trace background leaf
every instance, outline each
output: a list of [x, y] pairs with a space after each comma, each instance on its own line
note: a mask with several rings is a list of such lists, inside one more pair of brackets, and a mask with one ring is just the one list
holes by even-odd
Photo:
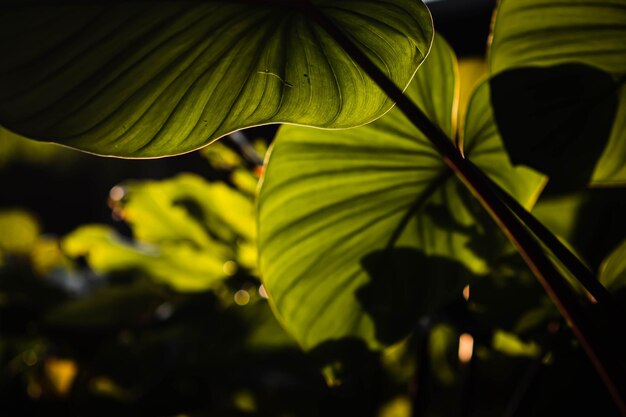
[[222, 254], [200, 250], [192, 245], [179, 242], [159, 245], [135, 244], [123, 238], [110, 228], [102, 225], [87, 225], [79, 228], [64, 238], [62, 242], [63, 252], [72, 258], [85, 257], [91, 268], [97, 273], [102, 275], [126, 272], [140, 272], [157, 281], [171, 286], [179, 291], [200, 291], [216, 287], [221, 281], [229, 276], [223, 265], [231, 259]]
[[256, 230], [252, 200], [247, 196], [221, 182], [209, 182], [196, 175], [190, 174], [181, 174], [171, 179], [159, 181], [137, 181], [124, 183], [125, 194], [121, 202], [122, 216], [132, 226], [135, 237], [144, 242], [157, 243], [165, 241], [188, 240], [201, 247], [211, 248], [215, 246], [215, 241], [232, 244], [238, 238], [254, 241]]
[[[390, 331], [387, 326], [401, 315], [402, 326], [406, 326], [406, 311], [401, 305], [439, 306], [460, 295], [461, 286], [474, 274], [484, 274], [488, 269], [486, 259], [502, 248], [500, 234], [484, 211], [444, 163], [425, 137], [410, 124], [398, 110], [392, 110], [384, 118], [361, 128], [335, 132], [319, 131], [291, 126], [281, 127], [268, 163], [259, 201], [260, 266], [264, 282], [279, 317], [305, 348], [311, 348], [324, 340], [352, 336], [362, 336], [373, 346], [399, 336], [397, 329]], [[408, 90], [408, 95], [451, 136], [456, 124], [456, 63], [453, 53], [442, 39], [436, 38], [429, 56]], [[525, 204], [531, 201], [541, 183], [541, 176], [507, 167], [489, 173]], [[505, 167], [507, 158], [494, 130], [493, 135], [465, 138], [470, 147], [465, 152], [479, 164], [483, 161]], [[388, 303], [381, 304], [372, 295], [379, 280], [395, 284], [391, 294], [383, 295]], [[442, 291], [430, 292], [436, 287], [413, 293], [406, 288], [418, 289], [411, 280], [441, 280]], [[481, 134], [494, 123], [487, 119], [469, 123], [471, 133]], [[436, 257], [443, 265], [426, 264]], [[456, 279], [450, 270], [465, 271]], [[492, 141], [484, 147], [481, 141]]]
[[[566, 64], [583, 65], [606, 73], [616, 80], [615, 88], [619, 97], [620, 107], [613, 122], [609, 120], [605, 129], [599, 129], [593, 138], [585, 137], [586, 145], [592, 148], [599, 143], [600, 149], [608, 140], [608, 145], [599, 160], [578, 149], [574, 159], [585, 159], [587, 165], [597, 162], [592, 176], [585, 178], [593, 185], [614, 185], [626, 183], [626, 172], [623, 168], [626, 155], [624, 140], [626, 134], [623, 118], [626, 91], [622, 86], [626, 72], [626, 2], [619, 0], [572, 1], [568, 0], [502, 0], [497, 10], [489, 59], [491, 74], [498, 75], [512, 69], [524, 67], [545, 67]], [[564, 95], [551, 90], [554, 100], [562, 100], [561, 105], [552, 107], [556, 112], [556, 123], [548, 121], [552, 113], [532, 105], [513, 107], [518, 113], [519, 126], [531, 122], [527, 127], [538, 133], [542, 132], [563, 133], [562, 128], [577, 129], [582, 120], [601, 120], [615, 112], [615, 104], [608, 110], [599, 106], [591, 110], [588, 116], [580, 116], [580, 101], [567, 102], [568, 98], [588, 87], [601, 94], [603, 90], [593, 83], [587, 84], [588, 77], [580, 77], [577, 82], [570, 80], [569, 92]], [[513, 104], [526, 87], [519, 84], [532, 81], [532, 76], [530, 80], [519, 79], [507, 85], [513, 90], [501, 89], [502, 84], [492, 91], [494, 97], [501, 96], [504, 103]], [[567, 165], [557, 159], [553, 168], [572, 174], [578, 173], [578, 166], [571, 160]], [[511, 137], [503, 130], [504, 141], [520, 147], [525, 146], [530, 137]], [[542, 111], [544, 123], [532, 123]], [[506, 130], [506, 122], [496, 115], [500, 126]], [[550, 89], [544, 85], [543, 104]], [[505, 106], [495, 102], [496, 113]], [[555, 146], [567, 147], [568, 143], [560, 143], [557, 139]], [[514, 158], [519, 159], [514, 148], [509, 148]], [[554, 139], [547, 135], [543, 140], [548, 141]], [[542, 101], [534, 100], [536, 105], [541, 106]], [[564, 114], [570, 115], [567, 120], [562, 119]], [[515, 131], [515, 126], [510, 126], [509, 131]], [[589, 171], [588, 167], [584, 166], [582, 171]], [[529, 153], [532, 146], [528, 145]]]
[[605, 186], [622, 185], [626, 184], [626, 153], [626, 87], [622, 81], [621, 89], [618, 93], [619, 101], [611, 134], [606, 147], [597, 164], [593, 173], [591, 184], [595, 186]]
[[[296, 6], [267, 0], [254, 2], [196, 1], [174, 2], [101, 2], [90, 4], [3, 2], [0, 24], [0, 124], [29, 138], [56, 142], [98, 154], [121, 156], [148, 157], [177, 154], [197, 149], [234, 130], [261, 124], [284, 122], [330, 128], [350, 127], [368, 122], [380, 116], [393, 104], [325, 32]], [[421, 1], [357, 1], [317, 0], [315, 5], [353, 38], [370, 58], [399, 86], [405, 87], [428, 51], [432, 36], [432, 24], [429, 12]]]
[[606, 287], [612, 291], [623, 290], [626, 285], [626, 241], [624, 241], [607, 257], [601, 266], [599, 278]]
[[83, 226], [66, 237], [62, 243], [65, 253], [73, 258], [85, 256], [89, 264], [99, 275], [136, 270], [159, 282], [165, 283], [180, 291], [199, 291], [215, 288], [225, 279], [237, 273], [240, 267], [256, 271], [256, 230], [252, 198], [220, 182], [211, 183], [196, 175], [190, 174], [181, 174], [170, 179], [158, 181], [131, 181], [113, 188], [110, 194], [110, 204], [116, 217], [125, 221], [131, 228], [134, 240], [124, 238], [108, 227], [99, 225]]

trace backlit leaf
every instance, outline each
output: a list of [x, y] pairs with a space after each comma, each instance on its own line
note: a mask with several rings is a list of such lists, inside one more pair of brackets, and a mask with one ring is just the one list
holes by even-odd
[[[254, 125], [283, 122], [329, 128], [351, 127], [372, 121], [386, 112], [393, 104], [313, 19], [301, 3], [272, 0], [242, 1], [177, 1], [23, 2], [3, 1], [0, 13], [0, 125], [33, 139], [56, 142], [97, 154], [144, 157], [178, 154], [199, 148], [232, 131]], [[432, 37], [432, 24], [429, 12], [420, 0], [315, 0], [312, 4], [343, 29], [382, 70], [400, 87], [405, 88], [428, 50]]]
[[103, 274], [139, 271], [158, 282], [166, 284], [179, 291], [199, 291], [213, 288], [230, 275], [224, 271], [224, 263], [230, 259], [214, 252], [200, 250], [192, 245], [179, 242], [172, 244], [165, 243], [160, 245], [135, 244], [124, 239], [108, 227], [101, 225], [86, 225], [74, 231], [63, 239], [62, 246], [65, 253], [71, 257], [85, 257], [89, 265], [96, 273]]
[[[324, 340], [353, 336], [364, 337], [371, 346], [389, 343], [403, 335], [419, 316], [460, 295], [464, 284], [474, 275], [488, 272], [488, 258], [498, 251], [499, 233], [484, 211], [445, 164], [427, 139], [395, 108], [377, 122], [355, 129], [332, 132], [289, 126], [281, 126], [269, 160], [260, 194], [259, 211], [260, 266], [265, 286], [276, 311], [286, 327], [305, 348], [312, 348]], [[481, 90], [472, 100], [465, 135], [465, 154], [479, 166], [488, 165], [487, 173], [524, 204], [530, 205], [542, 183], [541, 176], [526, 170], [515, 170], [509, 163], [490, 116], [487, 93]], [[409, 88], [408, 93], [449, 135], [453, 135], [456, 122], [456, 63], [453, 53], [443, 40], [436, 38], [430, 55]]]

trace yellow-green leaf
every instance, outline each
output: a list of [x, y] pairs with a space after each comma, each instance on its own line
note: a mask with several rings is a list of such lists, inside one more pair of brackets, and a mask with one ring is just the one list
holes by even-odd
[[[496, 248], [488, 245], [499, 233], [483, 210], [445, 164], [427, 140], [396, 108], [380, 119], [361, 128], [339, 131], [324, 131], [292, 126], [281, 126], [270, 156], [259, 198], [260, 266], [264, 283], [277, 314], [286, 327], [305, 348], [311, 348], [325, 340], [361, 336], [372, 346], [394, 342], [409, 329], [419, 315], [428, 312], [460, 294], [462, 288], [472, 275], [487, 273], [489, 257]], [[511, 168], [488, 111], [488, 95], [480, 92], [472, 101], [465, 136], [466, 155], [478, 165], [494, 165], [487, 173], [528, 207], [542, 183], [541, 175]], [[453, 135], [456, 123], [456, 62], [452, 51], [442, 39], [435, 38], [432, 51], [406, 93], [447, 133]]]
[[86, 225], [76, 230], [64, 238], [62, 242], [62, 247], [65, 253], [71, 257], [83, 256], [94, 271], [100, 274], [106, 274], [118, 272], [140, 271], [156, 281], [169, 285], [178, 291], [199, 291], [213, 288], [230, 275], [225, 271], [224, 264], [230, 260], [213, 252], [199, 249], [192, 245], [179, 242], [172, 244], [164, 243], [160, 245], [136, 244], [126, 240], [106, 226], [98, 225]]

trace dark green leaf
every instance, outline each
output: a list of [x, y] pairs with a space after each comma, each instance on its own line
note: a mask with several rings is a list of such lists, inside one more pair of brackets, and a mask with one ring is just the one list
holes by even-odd
[[546, 68], [535, 67], [514, 69], [500, 73], [490, 80], [495, 116], [504, 141], [514, 163], [530, 166], [550, 176], [550, 189], [561, 192], [584, 188], [590, 181], [595, 166], [608, 143], [617, 109], [619, 88], [610, 75], [593, 67], [577, 64], [564, 64]]
[[[626, 73], [626, 4], [625, 0], [596, 0], [592, 1], [550, 0], [502, 0], [497, 11], [490, 54], [490, 65], [492, 74], [500, 74], [508, 70], [523, 67], [542, 67], [566, 64], [584, 65], [606, 73], [618, 80], [617, 90]], [[507, 144], [516, 142], [510, 150], [512, 157], [519, 159], [515, 147], [524, 147], [529, 154], [534, 147], [526, 143], [539, 135], [551, 134], [556, 138], [546, 137], [542, 141], [555, 140], [552, 144], [544, 145], [552, 149], [563, 146], [563, 136], [580, 127], [583, 118], [591, 121], [583, 138], [591, 152], [586, 156], [583, 151], [576, 152], [574, 159], [567, 164], [558, 159], [551, 164], [553, 172], [559, 169], [564, 173], [576, 176], [581, 172], [576, 159], [586, 158], [582, 170], [592, 185], [613, 185], [626, 183], [626, 154], [624, 116], [626, 109], [626, 89], [622, 88], [618, 95], [620, 108], [612, 126], [610, 117], [616, 112], [614, 106], [599, 105], [584, 116], [580, 115], [581, 101], [567, 102], [573, 95], [590, 98], [589, 94], [580, 94], [592, 87], [600, 96], [605, 92], [602, 87], [605, 81], [598, 85], [599, 75], [593, 75], [595, 79], [560, 80], [561, 87], [569, 90], [565, 95], [559, 95], [549, 88], [549, 83], [556, 80], [546, 81], [542, 95], [534, 98], [535, 105], [531, 105], [521, 96], [523, 103], [529, 105], [518, 115], [518, 127], [542, 115], [544, 121], [554, 118], [548, 125], [532, 123], [534, 136], [508, 138], [508, 132], [503, 132], [503, 137]], [[493, 91], [516, 110], [523, 106], [518, 101], [526, 86], [518, 84], [514, 90]], [[594, 156], [596, 164], [592, 177], [587, 176]], [[547, 161], [550, 157], [537, 149], [536, 156]], [[568, 145], [583, 139], [578, 135], [569, 138]], [[592, 139], [588, 133], [599, 126]], [[546, 100], [545, 94], [553, 94], [552, 99]], [[554, 105], [551, 112], [547, 111], [547, 105]], [[498, 111], [501, 103], [494, 103]], [[598, 161], [598, 153], [604, 150]], [[603, 145], [608, 141], [608, 146], [604, 149]], [[570, 118], [562, 118], [568, 113]]]
[[[167, 2], [111, 1], [89, 3], [73, 3], [52, 1], [47, 3], [3, 2], [0, 21], [0, 124], [29, 138], [56, 142], [97, 154], [144, 157], [178, 154], [199, 148], [232, 131], [254, 125], [284, 122], [330, 128], [350, 127], [372, 121], [386, 112], [392, 103], [296, 1], [214, 1]], [[315, 0], [314, 4], [352, 37], [378, 66], [399, 86], [406, 87], [428, 50], [433, 35], [430, 14], [421, 1], [409, 0]]]

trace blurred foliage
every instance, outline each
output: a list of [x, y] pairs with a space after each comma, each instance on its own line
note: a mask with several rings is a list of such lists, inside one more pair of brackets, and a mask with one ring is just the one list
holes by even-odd
[[40, 227], [36, 218], [32, 215], [25, 211], [19, 210], [0, 210], [0, 229], [2, 232], [0, 235], [0, 253], [9, 253], [19, 255], [26, 255], [30, 252], [38, 238], [40, 231]]
[[20, 136], [4, 128], [0, 127], [0, 168], [5, 167], [17, 161], [23, 161], [32, 164], [46, 164], [55, 165], [51, 163], [60, 157], [66, 158], [72, 158], [76, 153], [62, 147], [51, 144], [33, 141]]
[[623, 291], [626, 286], [626, 241], [624, 241], [605, 259], [601, 267], [599, 278], [604, 285], [610, 290], [615, 291]]
[[[328, 352], [315, 356], [304, 354], [274, 318], [255, 269], [256, 246], [251, 183], [256, 184], [255, 170], [240, 156], [229, 165], [218, 165], [210, 155], [206, 159], [224, 181], [209, 182], [196, 175], [184, 174], [162, 181], [126, 181], [110, 189], [109, 204], [117, 225], [87, 224], [60, 238], [42, 234], [42, 227], [34, 215], [20, 209], [4, 209], [0, 214], [0, 240], [3, 262], [0, 271], [0, 393], [0, 413], [38, 415], [150, 415], [291, 416], [344, 415], [357, 404], [363, 384], [371, 384], [375, 373], [377, 386], [387, 385], [386, 392], [358, 408], [361, 416], [383, 408], [387, 401], [401, 396], [409, 374], [397, 379], [382, 363], [397, 364], [400, 358], [382, 360], [379, 354], [369, 353], [369, 364], [356, 379], [349, 377], [330, 390], [319, 370], [332, 358]], [[344, 368], [349, 375], [363, 364], [355, 361]], [[345, 352], [366, 351], [356, 345]], [[391, 407], [404, 413], [407, 405]], [[256, 146], [257, 152], [264, 152], [264, 146]]]

